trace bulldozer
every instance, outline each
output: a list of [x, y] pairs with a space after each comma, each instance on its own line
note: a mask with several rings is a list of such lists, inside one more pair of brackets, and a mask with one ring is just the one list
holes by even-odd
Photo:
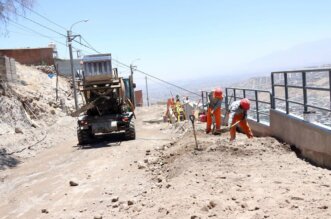
[[82, 96], [84, 105], [74, 112], [73, 111], [72, 116], [78, 116], [77, 134], [79, 146], [92, 143], [97, 135], [123, 132], [126, 140], [134, 140], [136, 136], [134, 120], [135, 116], [134, 111], [134, 90], [135, 86], [131, 75], [127, 78], [119, 77], [117, 69], [112, 67], [111, 58], [111, 54], [99, 54], [95, 55], [84, 56], [82, 60], [83, 70], [81, 80], [78, 81], [78, 89]]

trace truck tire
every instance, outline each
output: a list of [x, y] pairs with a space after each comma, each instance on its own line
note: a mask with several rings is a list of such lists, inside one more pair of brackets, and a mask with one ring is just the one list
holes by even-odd
[[125, 139], [128, 140], [132, 140], [136, 139], [135, 126], [134, 121], [132, 120], [130, 120], [130, 122], [125, 132]]
[[80, 145], [84, 145], [88, 144], [92, 142], [92, 134], [90, 130], [91, 129], [86, 130], [82, 130], [78, 128], [77, 130], [78, 144]]

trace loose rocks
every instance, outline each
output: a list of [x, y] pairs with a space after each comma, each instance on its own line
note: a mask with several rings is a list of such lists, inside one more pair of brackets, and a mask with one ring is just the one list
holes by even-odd
[[69, 181], [69, 185], [72, 186], [78, 186], [79, 184], [73, 181]]

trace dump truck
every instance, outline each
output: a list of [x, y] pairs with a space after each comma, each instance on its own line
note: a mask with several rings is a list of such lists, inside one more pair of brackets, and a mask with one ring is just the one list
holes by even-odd
[[111, 54], [99, 54], [93, 55], [84, 56], [82, 60], [83, 69], [82, 73], [82, 77], [78, 82], [78, 88], [83, 98], [83, 106], [72, 114], [74, 116], [78, 116], [78, 123], [77, 130], [78, 144], [83, 145], [93, 143], [96, 135], [123, 132], [126, 140], [134, 140], [136, 136], [134, 121], [135, 116], [134, 111], [134, 90], [135, 86], [131, 75], [127, 78], [119, 77], [117, 69], [112, 67], [112, 61]]

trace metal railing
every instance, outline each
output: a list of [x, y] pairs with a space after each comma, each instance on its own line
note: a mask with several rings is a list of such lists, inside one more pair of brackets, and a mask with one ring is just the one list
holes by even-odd
[[209, 101], [209, 100], [208, 96], [210, 92], [205, 91], [201, 91], [201, 96], [202, 104], [203, 108]]
[[225, 93], [226, 91], [225, 102], [225, 108], [228, 109], [232, 101], [234, 101], [245, 98], [249, 99], [252, 103], [251, 106], [251, 110], [249, 110], [248, 118], [255, 120], [257, 122], [261, 122], [268, 123], [269, 125], [270, 119], [270, 114], [269, 112], [270, 108], [273, 108], [273, 100], [271, 92], [266, 90], [251, 89], [235, 88], [226, 88]]
[[[207, 104], [209, 103], [209, 96], [210, 92], [206, 91], [201, 91], [201, 95], [202, 105], [204, 108], [204, 110], [206, 106], [207, 108]], [[222, 101], [222, 107], [223, 109], [227, 109], [225, 101]], [[225, 115], [225, 111], [223, 111], [224, 116]]]
[[[325, 122], [317, 121], [327, 125], [331, 125], [330, 115], [331, 111], [331, 68], [326, 68], [322, 69], [311, 69], [290, 71], [272, 72], [271, 74], [272, 92], [274, 109], [280, 109], [284, 107], [286, 114], [292, 114], [304, 117], [305, 113], [316, 112], [310, 110], [313, 109], [319, 111], [319, 116], [324, 119], [320, 120], [330, 120]], [[323, 92], [328, 94], [326, 95], [318, 95], [317, 92]], [[283, 96], [283, 98], [279, 97], [279, 94]]]

